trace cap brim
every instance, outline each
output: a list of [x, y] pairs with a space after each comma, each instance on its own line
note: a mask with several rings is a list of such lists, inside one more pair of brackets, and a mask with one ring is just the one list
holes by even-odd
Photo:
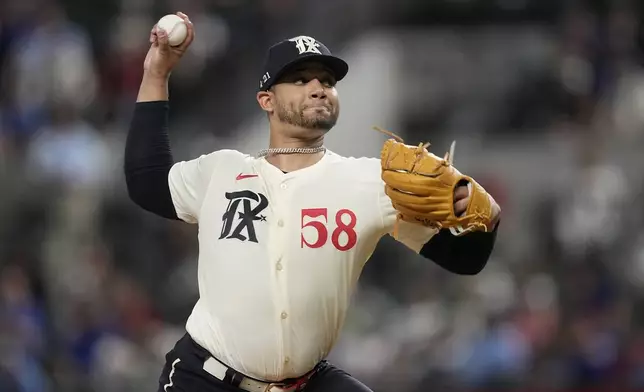
[[309, 54], [311, 55], [301, 56], [294, 60], [284, 65], [277, 74], [273, 76], [272, 83], [265, 85], [263, 89], [266, 90], [277, 83], [281, 77], [291, 69], [298, 64], [311, 61], [320, 63], [329, 69], [334, 75], [336, 82], [341, 80], [348, 74], [348, 64], [340, 58], [332, 55], [318, 54]]

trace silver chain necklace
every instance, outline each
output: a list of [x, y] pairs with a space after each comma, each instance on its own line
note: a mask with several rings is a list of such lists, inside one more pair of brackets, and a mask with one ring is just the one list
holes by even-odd
[[270, 155], [285, 154], [312, 154], [324, 151], [326, 151], [326, 146], [320, 146], [318, 147], [312, 147], [302, 148], [304, 147], [296, 148], [270, 148], [262, 150], [257, 153], [257, 158], [259, 158]]

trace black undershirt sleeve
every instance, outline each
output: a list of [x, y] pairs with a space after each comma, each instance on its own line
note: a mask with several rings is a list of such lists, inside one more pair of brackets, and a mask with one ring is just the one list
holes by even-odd
[[174, 162], [171, 151], [168, 130], [169, 101], [165, 101], [137, 102], [127, 135], [124, 159], [124, 171], [128, 194], [131, 200], [140, 207], [159, 216], [170, 219], [178, 219], [172, 200], [168, 183], [168, 174]]
[[494, 247], [496, 239], [499, 222], [492, 232], [472, 232], [459, 237], [452, 235], [449, 230], [441, 230], [424, 245], [419, 253], [426, 258], [431, 260], [443, 268], [454, 273], [464, 275], [474, 275], [478, 273], [485, 267]]

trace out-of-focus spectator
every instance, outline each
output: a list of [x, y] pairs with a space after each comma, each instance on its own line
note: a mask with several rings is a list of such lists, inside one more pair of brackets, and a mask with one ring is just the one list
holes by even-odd
[[97, 83], [92, 52], [89, 38], [85, 32], [68, 20], [63, 9], [57, 2], [44, 0], [36, 3], [38, 7], [26, 22], [28, 27], [13, 39], [9, 56], [8, 70], [10, 74], [7, 89], [11, 98], [11, 105], [9, 109], [10, 120], [14, 125], [15, 130], [25, 138], [49, 122], [49, 110], [48, 105], [63, 102], [73, 106], [75, 110], [82, 110], [88, 107], [95, 98]]
[[109, 167], [109, 152], [105, 142], [99, 133], [92, 125], [81, 118], [77, 108], [69, 102], [60, 101], [49, 106], [51, 112], [49, 125], [44, 126], [34, 133], [28, 150], [26, 163], [35, 181], [59, 182], [73, 186], [82, 186], [101, 185], [106, 179]]
[[48, 390], [49, 381], [42, 362], [46, 354], [47, 347], [47, 323], [45, 311], [42, 303], [33, 295], [31, 282], [24, 269], [18, 265], [6, 265], [0, 273], [0, 368], [6, 368], [20, 385], [21, 389], [27, 392], [36, 392]]

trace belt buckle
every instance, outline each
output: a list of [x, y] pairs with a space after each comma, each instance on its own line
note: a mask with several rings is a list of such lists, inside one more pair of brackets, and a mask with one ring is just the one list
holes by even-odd
[[277, 388], [276, 392], [281, 391], [286, 391], [286, 389], [282, 388], [285, 385], [282, 383], [269, 383], [266, 389], [265, 388], [265, 392], [273, 392], [273, 388]]
[[265, 392], [272, 392], [274, 387], [279, 391], [283, 391], [284, 392], [288, 391], [297, 392], [302, 391], [307, 384], [309, 380], [310, 376], [305, 376], [300, 379], [292, 383], [270, 383], [267, 388]]

